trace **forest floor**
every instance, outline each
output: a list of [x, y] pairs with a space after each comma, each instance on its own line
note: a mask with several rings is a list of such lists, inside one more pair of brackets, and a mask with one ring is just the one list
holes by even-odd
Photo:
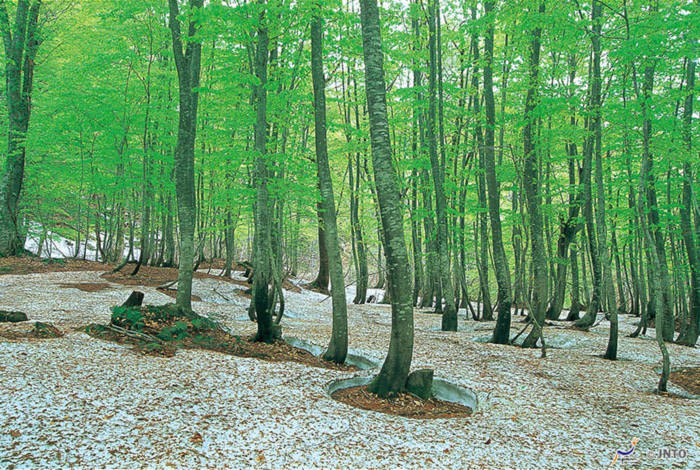
[[[51, 322], [66, 335], [57, 339], [0, 338], [0, 468], [45, 467], [265, 467], [380, 467], [573, 468], [610, 466], [617, 450], [630, 450], [634, 439], [639, 439], [633, 454], [622, 463], [642, 468], [696, 468], [700, 459], [700, 400], [654, 395], [661, 357], [651, 328], [643, 338], [628, 338], [638, 318], [621, 315], [619, 361], [602, 360], [609, 328], [605, 319], [588, 333], [565, 328], [566, 321], [544, 330], [549, 348], [546, 359], [540, 359], [540, 351], [484, 343], [494, 326], [493, 322], [465, 321], [462, 309], [458, 333], [440, 332], [440, 316], [417, 310], [413, 367], [434, 367], [436, 375], [475, 391], [479, 405], [469, 418], [418, 420], [357, 409], [329, 398], [325, 387], [334, 380], [377, 372], [352, 372], [309, 367], [301, 364], [272, 362], [186, 348], [169, 358], [142, 355], [127, 346], [92, 338], [78, 329], [90, 323], [109, 323], [111, 306], [121, 304], [135, 287], [146, 293], [145, 304], [172, 303], [172, 298], [152, 285], [125, 286], [102, 274], [107, 268], [89, 264], [85, 266], [40, 267], [40, 273], [27, 268], [18, 274], [0, 264], [0, 309], [25, 311], [32, 322]], [[195, 310], [243, 336], [256, 331], [246, 312], [249, 300], [241, 294], [245, 287], [239, 275], [234, 282], [203, 275], [194, 279]], [[331, 332], [331, 300], [326, 296], [306, 290], [285, 291], [288, 315], [282, 321], [284, 334], [324, 346]], [[348, 306], [350, 347], [356, 352], [381, 362], [388, 347], [391, 313], [387, 305]], [[668, 344], [673, 369], [700, 366], [699, 350]], [[0, 324], [0, 334], [27, 329], [27, 323]], [[512, 336], [522, 328], [521, 317], [514, 317]], [[659, 450], [674, 449], [676, 457], [659, 457]], [[680, 395], [684, 391], [672, 381], [670, 391]]]

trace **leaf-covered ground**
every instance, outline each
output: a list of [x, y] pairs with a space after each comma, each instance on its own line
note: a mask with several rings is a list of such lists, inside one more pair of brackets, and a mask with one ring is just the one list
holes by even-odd
[[[439, 332], [440, 316], [417, 312], [414, 367], [431, 367], [441, 376], [477, 392], [480, 404], [470, 418], [415, 420], [353, 408], [330, 398], [325, 392], [329, 381], [372, 372], [350, 372], [313, 368], [295, 363], [276, 363], [200, 350], [179, 349], [173, 358], [145, 356], [124, 345], [98, 340], [74, 329], [79, 326], [110, 321], [110, 306], [122, 303], [134, 287], [109, 282], [109, 288], [88, 292], [64, 285], [106, 282], [99, 271], [0, 275], [0, 309], [26, 311], [31, 322], [0, 325], [2, 331], [28, 329], [34, 321], [51, 322], [67, 335], [54, 340], [0, 338], [0, 467], [182, 467], [405, 467], [573, 468], [609, 466], [617, 449], [630, 449], [632, 440], [638, 437], [633, 466], [694, 468], [700, 458], [700, 401], [650, 394], [657, 382], [660, 353], [651, 337], [627, 339], [637, 319], [621, 316], [620, 361], [608, 362], [596, 356], [604, 351], [608, 333], [605, 320], [590, 332], [547, 327], [548, 357], [540, 360], [540, 351], [480, 343], [493, 327], [493, 323], [466, 321], [462, 310], [458, 333]], [[239, 335], [251, 334], [255, 327], [246, 317], [247, 299], [238, 294], [245, 286], [211, 277], [195, 278], [194, 293], [203, 300], [193, 307]], [[331, 303], [323, 294], [286, 292], [288, 316], [283, 321], [284, 333], [324, 346], [330, 335]], [[387, 306], [367, 305], [349, 307], [350, 347], [366, 356], [382, 360], [389, 341], [390, 310]], [[699, 350], [669, 345], [673, 368], [700, 366]], [[142, 287], [148, 304], [165, 304], [173, 300], [153, 287]], [[662, 459], [655, 455], [660, 448], [685, 449], [686, 458]], [[515, 318], [513, 334], [523, 326]], [[671, 384], [671, 392], [682, 393], [678, 386]]]

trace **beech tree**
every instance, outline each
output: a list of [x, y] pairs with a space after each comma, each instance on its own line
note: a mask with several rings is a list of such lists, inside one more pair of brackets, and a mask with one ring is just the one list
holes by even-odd
[[333, 329], [330, 343], [324, 355], [324, 359], [340, 363], [344, 363], [347, 353], [347, 307], [342, 263], [338, 239], [333, 187], [329, 165], [326, 130], [326, 115], [325, 82], [323, 67], [323, 35], [322, 2], [317, 2], [314, 6], [314, 11], [311, 26], [311, 45], [315, 124], [316, 159], [318, 167], [319, 183], [321, 194], [322, 215], [326, 249], [328, 254], [333, 308]]
[[32, 97], [35, 61], [41, 38], [38, 23], [41, 0], [28, 1], [18, 0], [14, 25], [10, 24], [6, 2], [2, 0], [0, 4], [0, 30], [3, 36], [5, 59], [5, 95], [7, 110], [8, 133], [7, 138], [7, 152], [3, 175], [0, 181], [0, 257], [23, 253], [25, 242], [18, 211], [23, 182], [26, 152], [26, 142], [32, 108]]
[[197, 17], [203, 5], [203, 0], [190, 0], [188, 13], [190, 17], [187, 23], [186, 44], [183, 44], [183, 39], [179, 9], [177, 0], [169, 0], [169, 25], [172, 36], [172, 43], [179, 82], [179, 119], [177, 145], [175, 151], [175, 173], [178, 215], [180, 233], [177, 306], [187, 311], [191, 311], [191, 299], [194, 255], [195, 209], [196, 211], [194, 175], [194, 149], [196, 136], [201, 60], [201, 44], [196, 36], [199, 26]]
[[413, 349], [413, 311], [411, 293], [411, 280], [403, 229], [403, 217], [396, 173], [393, 167], [386, 97], [386, 87], [379, 12], [376, 0], [361, 0], [362, 41], [365, 66], [365, 83], [370, 127], [372, 158], [377, 196], [384, 236], [383, 244], [385, 252], [391, 297], [392, 321], [389, 351], [380, 372], [368, 387], [370, 391], [380, 396], [387, 396], [403, 391], [410, 368]]

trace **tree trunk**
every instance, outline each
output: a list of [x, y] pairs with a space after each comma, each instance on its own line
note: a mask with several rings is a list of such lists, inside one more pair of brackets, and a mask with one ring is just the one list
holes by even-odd
[[[255, 56], [255, 73], [259, 82], [255, 89], [256, 122], [255, 127], [255, 148], [254, 185], [256, 189], [256, 196], [254, 208], [254, 220], [255, 230], [253, 242], [253, 263], [254, 269], [252, 295], [252, 303], [257, 321], [257, 328], [256, 341], [270, 343], [274, 340], [272, 318], [273, 300], [269, 294], [268, 290], [272, 277], [272, 265], [270, 199], [267, 183], [269, 172], [266, 151], [267, 125], [267, 69], [268, 47], [269, 42], [265, 10], [261, 10], [257, 34], [257, 44]], [[264, 0], [260, 0], [260, 4], [264, 6]]]
[[651, 232], [650, 225], [651, 220], [644, 215], [652, 206], [655, 202], [651, 196], [650, 186], [653, 185], [653, 180], [649, 179], [651, 167], [650, 149], [651, 131], [651, 120], [649, 104], [653, 87], [654, 66], [647, 65], [644, 72], [642, 106], [644, 118], [643, 127], [643, 151], [639, 185], [639, 211], [642, 231], [648, 256], [651, 262], [649, 268], [651, 280], [650, 285], [651, 299], [656, 316], [655, 321], [656, 339], [662, 354], [662, 371], [658, 387], [658, 392], [666, 392], [668, 379], [670, 372], [670, 358], [664, 341], [663, 332], [664, 316], [666, 312], [664, 305], [664, 296], [661, 271], [661, 263], [656, 244]]
[[[529, 61], [528, 84], [525, 106], [525, 126], [523, 132], [523, 148], [524, 162], [523, 181], [530, 220], [531, 252], [531, 258], [533, 274], [533, 286], [530, 307], [531, 321], [534, 321], [533, 327], [523, 343], [523, 347], [535, 347], [537, 341], [542, 335], [542, 328], [544, 323], [547, 291], [547, 271], [546, 252], [543, 234], [543, 220], [541, 209], [540, 183], [537, 167], [537, 154], [533, 140], [532, 127], [535, 121], [533, 111], [537, 103], [540, 50], [541, 27], [537, 26], [532, 32]], [[539, 16], [543, 15], [545, 11], [545, 5], [542, 1], [539, 6]]]
[[26, 137], [30, 120], [33, 83], [34, 65], [40, 39], [37, 23], [41, 0], [36, 0], [29, 6], [28, 0], [18, 0], [14, 28], [10, 26], [7, 7], [4, 1], [0, 1], [0, 27], [3, 35], [6, 66], [5, 73], [5, 96], [8, 113], [7, 157], [4, 167], [4, 174], [0, 182], [0, 257], [23, 254], [25, 237], [22, 231], [18, 215], [19, 201], [23, 183], [26, 149]]
[[494, 21], [492, 17], [494, 1], [485, 1], [484, 6], [484, 13], [489, 22], [485, 38], [484, 93], [486, 120], [484, 147], [483, 151], [486, 182], [488, 189], [488, 205], [492, 236], [494, 265], [498, 288], [497, 300], [498, 306], [498, 315], [492, 338], [492, 342], [499, 344], [505, 344], [509, 343], [512, 298], [510, 273], [508, 265], [508, 261], [503, 244], [500, 209], [500, 186], [496, 173], [495, 150], [495, 103], [493, 91], [493, 73]]
[[410, 368], [413, 350], [413, 310], [411, 302], [411, 284], [408, 257], [405, 244], [403, 229], [403, 217], [397, 178], [392, 162], [392, 153], [389, 136], [384, 73], [379, 14], [376, 0], [361, 0], [361, 16], [366, 88], [375, 184], [383, 229], [388, 272], [391, 279], [390, 285], [392, 306], [392, 329], [389, 350], [381, 370], [368, 387], [370, 391], [380, 396], [387, 396], [403, 391]]
[[[677, 342], [689, 346], [695, 346], [700, 334], [700, 257], [698, 253], [698, 240], [695, 238], [691, 220], [691, 209], [693, 202], [693, 173], [690, 165], [692, 149], [692, 118], [694, 97], [695, 71], [695, 61], [689, 57], [686, 73], [687, 93], [685, 100], [683, 118], [683, 140], [688, 153], [683, 170], [683, 177], [682, 204], [680, 209], [681, 229], [690, 271], [690, 318]], [[696, 231], [698, 230], [696, 218]]]
[[439, 264], [436, 268], [440, 274], [441, 295], [437, 297], [436, 302], [441, 305], [443, 296], [445, 301], [445, 307], [442, 316], [442, 331], [457, 331], [457, 313], [455, 303], [454, 292], [451, 275], [449, 268], [450, 264], [447, 242], [447, 219], [446, 200], [444, 188], [444, 167], [440, 162], [438, 157], [437, 138], [435, 131], [436, 101], [437, 62], [436, 57], [436, 20], [437, 16], [435, 0], [429, 0], [429, 27], [430, 31], [429, 40], [430, 62], [429, 87], [429, 105], [427, 125], [427, 136], [435, 193], [437, 221], [437, 245], [439, 257]]
[[327, 249], [326, 232], [323, 223], [323, 211], [321, 203], [320, 201], [317, 205], [318, 235], [319, 270], [317, 276], [311, 284], [312, 287], [324, 293], [328, 294], [328, 289], [330, 277], [329, 264], [329, 258]]
[[[189, 21], [185, 50], [183, 45], [177, 0], [169, 0], [170, 12], [169, 24], [172, 35], [173, 48], [179, 82], [179, 121], [177, 143], [175, 154], [175, 176], [178, 216], [180, 227], [180, 251], [178, 275], [178, 285], [176, 302], [178, 307], [186, 311], [191, 311], [191, 298], [194, 254], [194, 237], [196, 210], [194, 179], [194, 151], [197, 123], [198, 90], [201, 65], [201, 43], [194, 38], [200, 28], [195, 18]], [[189, 0], [189, 10], [202, 8], [203, 0]]]
[[342, 262], [338, 240], [334, 196], [328, 157], [326, 126], [325, 79], [323, 68], [323, 23], [321, 13], [322, 5], [317, 2], [315, 13], [311, 23], [311, 53], [314, 105], [316, 156], [321, 194], [322, 213], [326, 237], [326, 245], [329, 261], [333, 315], [331, 340], [323, 358], [338, 363], [344, 363], [347, 353], [348, 338], [347, 323], [347, 309]]

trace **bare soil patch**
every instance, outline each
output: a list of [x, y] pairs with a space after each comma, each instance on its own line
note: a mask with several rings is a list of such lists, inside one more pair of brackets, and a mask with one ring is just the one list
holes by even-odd
[[672, 382], [691, 394], [700, 395], [700, 367], [686, 367], [670, 372], [670, 379]]
[[431, 398], [427, 400], [423, 400], [409, 393], [402, 393], [390, 398], [381, 398], [374, 394], [367, 391], [367, 386], [357, 386], [338, 390], [331, 395], [336, 400], [354, 407], [394, 415], [417, 419], [462, 418], [471, 416], [472, 410], [464, 405]]
[[62, 288], [74, 288], [80, 290], [84, 292], [97, 292], [103, 290], [109, 289], [110, 285], [107, 283], [91, 283], [85, 282], [83, 283], [61, 283], [60, 286]]
[[35, 322], [32, 328], [28, 330], [10, 330], [0, 331], [0, 337], [14, 340], [21, 339], [51, 339], [63, 337], [65, 335], [60, 330], [50, 323]]
[[96, 338], [113, 341], [124, 344], [132, 344], [136, 350], [145, 354], [167, 357], [172, 357], [178, 348], [204, 349], [242, 357], [251, 357], [273, 362], [294, 362], [327, 369], [347, 371], [356, 371], [356, 367], [325, 361], [302, 349], [292, 346], [281, 340], [276, 340], [270, 344], [256, 342], [250, 337], [243, 337], [231, 334], [212, 321], [195, 313], [189, 313], [179, 310], [173, 303], [164, 306], [124, 307], [114, 307], [110, 325], [91, 324], [81, 330]]
[[38, 257], [28, 256], [23, 257], [14, 257], [0, 258], [0, 275], [22, 275], [36, 273], [58, 272], [81, 271], [103, 271], [107, 269], [111, 269], [111, 265], [93, 261], [70, 259], [43, 259]]
[[[174, 299], [176, 299], [177, 295], [177, 291], [176, 289], [168, 288], [164, 288], [160, 287], [162, 288], [157, 288], [158, 291], [169, 296], [170, 297]], [[202, 300], [199, 296], [192, 294], [191, 296], [191, 300], [194, 301], [202, 301]]]
[[[141, 266], [138, 273], [132, 277], [133, 266], [127, 265], [117, 272], [106, 272], [100, 276], [109, 281], [129, 286], [140, 286], [159, 287], [177, 281], [178, 273], [177, 268], [163, 267]], [[193, 277], [202, 279], [205, 278], [214, 279], [242, 286], [248, 286], [247, 282], [197, 271], [193, 273]]]

